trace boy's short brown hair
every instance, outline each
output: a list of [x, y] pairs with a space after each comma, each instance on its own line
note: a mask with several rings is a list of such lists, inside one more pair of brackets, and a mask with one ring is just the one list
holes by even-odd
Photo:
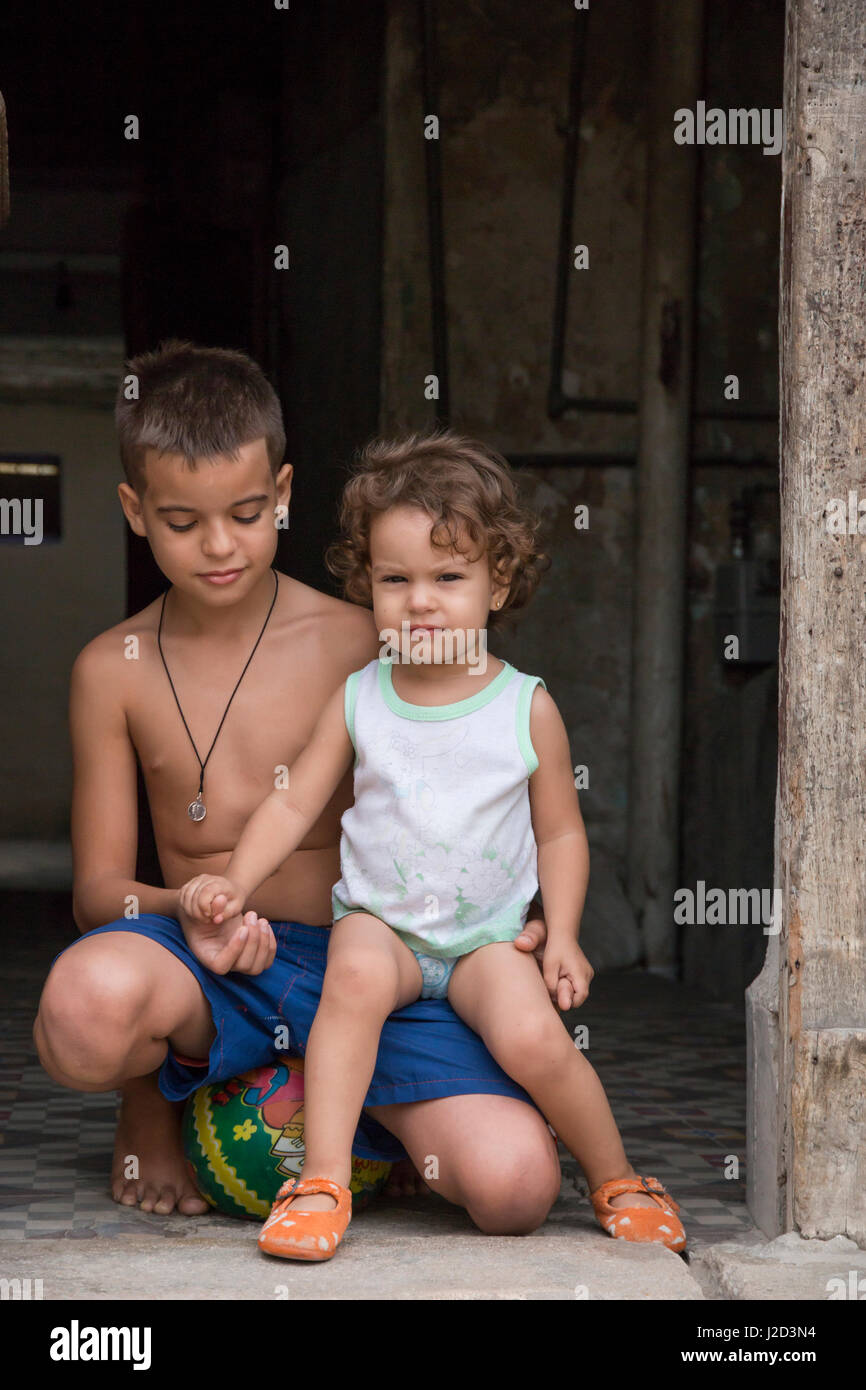
[[[172, 339], [162, 342], [156, 350], [140, 354], [127, 362], [127, 374], [118, 389], [115, 413], [121, 459], [128, 483], [142, 496], [146, 488], [144, 465], [145, 449], [181, 454], [192, 468], [197, 459], [235, 454], [242, 445], [263, 437], [266, 442], [272, 473], [275, 477], [283, 461], [286, 441], [279, 399], [259, 366], [243, 352], [195, 345], [187, 341]], [[129, 375], [136, 378], [135, 398], [129, 400]]]
[[540, 522], [519, 499], [512, 472], [502, 456], [479, 441], [442, 429], [398, 440], [374, 439], [357, 455], [353, 474], [343, 490], [340, 511], [341, 539], [329, 546], [324, 557], [329, 570], [341, 580], [347, 599], [371, 607], [369, 535], [372, 516], [399, 505], [414, 505], [426, 511], [432, 520], [431, 540], [434, 545], [461, 551], [460, 530], [487, 553], [491, 575], [511, 584], [502, 610], [492, 610], [487, 625], [494, 628], [509, 610], [520, 609], [529, 601], [551, 559], [536, 547], [536, 535]]

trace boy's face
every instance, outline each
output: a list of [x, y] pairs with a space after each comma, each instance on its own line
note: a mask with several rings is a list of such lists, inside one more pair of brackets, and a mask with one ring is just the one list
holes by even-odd
[[140, 497], [128, 483], [118, 485], [122, 507], [134, 532], [147, 538], [160, 571], [179, 589], [212, 606], [230, 606], [251, 590], [273, 562], [277, 540], [275, 507], [288, 504], [291, 488], [292, 465], [284, 464], [275, 480], [272, 474], [264, 438], [241, 446], [237, 458], [200, 459], [195, 469], [188, 467], [182, 456], [145, 451], [146, 491]]
[[508, 585], [497, 584], [491, 576], [486, 552], [478, 555], [478, 545], [469, 548], [469, 555], [434, 546], [431, 540], [432, 518], [420, 507], [399, 505], [372, 518], [370, 530], [370, 575], [375, 622], [380, 633], [387, 628], [400, 632], [404, 620], [413, 628], [446, 628], [468, 632], [485, 628], [491, 608], [508, 594]]

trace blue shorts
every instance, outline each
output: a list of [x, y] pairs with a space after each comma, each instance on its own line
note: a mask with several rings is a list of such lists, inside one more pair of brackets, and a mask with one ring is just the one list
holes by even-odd
[[[320, 997], [327, 956], [330, 928], [291, 922], [271, 922], [278, 946], [273, 964], [258, 976], [234, 972], [218, 976], [201, 964], [190, 950], [178, 920], [161, 915], [143, 914], [136, 920], [120, 919], [86, 933], [79, 941], [107, 932], [128, 932], [145, 936], [170, 950], [193, 973], [209, 1003], [216, 1032], [206, 1065], [193, 1066], [179, 1060], [170, 1049], [158, 1075], [161, 1092], [172, 1101], [185, 1099], [197, 1088], [279, 1060], [280, 1052], [275, 1045], [277, 1028], [288, 1032], [288, 1046], [281, 1051], [303, 1056]], [[501, 1069], [477, 1034], [457, 1016], [446, 999], [422, 999], [390, 1015], [383, 1026], [374, 1073], [365, 1100], [366, 1107], [411, 1102], [464, 1094], [494, 1094], [517, 1098], [533, 1105], [530, 1096]], [[362, 1113], [352, 1150], [360, 1157], [395, 1161], [407, 1155], [401, 1143], [371, 1116]]]

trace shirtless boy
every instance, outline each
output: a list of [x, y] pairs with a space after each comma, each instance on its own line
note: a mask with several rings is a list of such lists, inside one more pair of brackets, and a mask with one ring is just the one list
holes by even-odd
[[[162, 598], [88, 643], [72, 667], [70, 711], [74, 764], [72, 820], [75, 922], [83, 935], [57, 958], [46, 981], [33, 1034], [42, 1064], [57, 1082], [80, 1091], [123, 1090], [112, 1180], [114, 1200], [157, 1212], [207, 1210], [184, 1167], [179, 1135], [181, 1100], [200, 1085], [273, 1060], [275, 1023], [288, 1023], [294, 1041], [304, 1047], [320, 993], [332, 885], [339, 879], [339, 819], [353, 798], [351, 771], [299, 848], [261, 888], [245, 916], [205, 930], [183, 917], [177, 895], [183, 883], [203, 872], [222, 874], [245, 821], [306, 744], [322, 707], [347, 675], [368, 663], [380, 650], [371, 613], [273, 571], [278, 518], [290, 502], [292, 466], [283, 462], [285, 439], [278, 400], [260, 370], [244, 355], [172, 342], [128, 364], [139, 383], [138, 400], [118, 399], [118, 432], [127, 481], [118, 492], [132, 530], [146, 537], [170, 587]], [[356, 1150], [370, 1157], [410, 1158], [421, 1172], [428, 1155], [437, 1155], [439, 1175], [429, 1187], [465, 1209], [487, 1233], [525, 1233], [542, 1223], [559, 1190], [559, 1167], [551, 1135], [540, 1114], [442, 999], [412, 1004], [388, 1020]], [[144, 774], [165, 888], [136, 881], [136, 759]], [[514, 944], [530, 951], [543, 940], [543, 924], [535, 921]], [[138, 1160], [138, 1178], [124, 1177], [126, 1158]]]

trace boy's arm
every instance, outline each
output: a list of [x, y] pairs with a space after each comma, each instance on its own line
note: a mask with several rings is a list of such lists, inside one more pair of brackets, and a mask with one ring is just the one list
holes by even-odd
[[[205, 875], [190, 881], [181, 891], [181, 905], [194, 917], [213, 915], [216, 922], [239, 913], [256, 889], [284, 863], [318, 819], [336, 790], [354, 756], [354, 749], [346, 726], [344, 709], [345, 685], [344, 681], [325, 705], [308, 743], [289, 769], [288, 788], [274, 790], [259, 806], [245, 825], [222, 879], [210, 879]], [[237, 895], [233, 898], [222, 884], [231, 886]]]
[[577, 940], [589, 878], [589, 848], [574, 782], [567, 731], [554, 701], [543, 687], [535, 687], [530, 710], [530, 738], [540, 764], [528, 780], [532, 823], [538, 849], [538, 874], [549, 943]]
[[129, 736], [117, 672], [118, 657], [96, 640], [81, 651], [71, 671], [69, 713], [73, 758], [73, 784], [71, 818], [73, 861], [73, 919], [82, 933], [122, 917], [131, 896], [138, 900], [134, 910], [177, 916], [178, 893], [135, 881], [137, 850], [137, 773], [135, 752]]

